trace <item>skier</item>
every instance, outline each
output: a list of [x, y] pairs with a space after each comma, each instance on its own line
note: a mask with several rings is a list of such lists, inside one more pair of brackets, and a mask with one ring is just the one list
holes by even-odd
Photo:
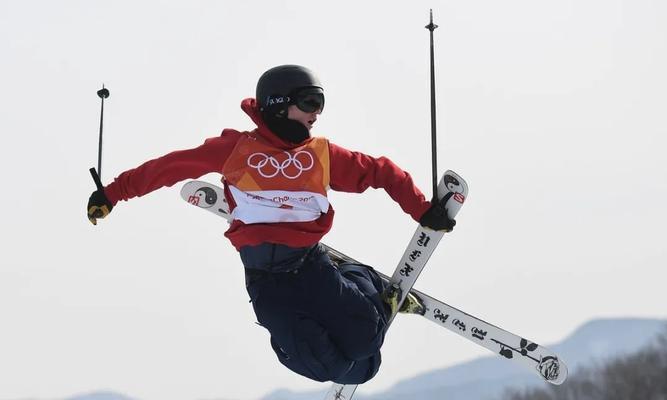
[[338, 146], [321, 137], [312, 137], [310, 131], [322, 112], [325, 101], [323, 87], [313, 72], [303, 66], [281, 65], [268, 70], [257, 80], [256, 97], [242, 100], [241, 107], [258, 127], [251, 131], [223, 130], [220, 136], [209, 138], [199, 147], [173, 152], [121, 173], [112, 183], [92, 193], [88, 201], [87, 216], [93, 224], [109, 214], [118, 201], [131, 199], [190, 178], [194, 179], [211, 172], [220, 173], [233, 220], [225, 235], [239, 252], [245, 269], [246, 285], [258, 322], [270, 331], [270, 343], [280, 362], [296, 373], [318, 381], [331, 381], [343, 384], [362, 384], [377, 374], [381, 360], [380, 352], [388, 322], [397, 311], [409, 311], [416, 303], [410, 295], [398, 310], [397, 295], [387, 296], [386, 285], [371, 267], [352, 264], [335, 265], [319, 242], [332, 226], [334, 211], [327, 198], [327, 190], [361, 193], [369, 187], [384, 189], [414, 220], [433, 230], [450, 231], [455, 225], [440, 203], [431, 204], [414, 184], [411, 176], [385, 157], [376, 158]]

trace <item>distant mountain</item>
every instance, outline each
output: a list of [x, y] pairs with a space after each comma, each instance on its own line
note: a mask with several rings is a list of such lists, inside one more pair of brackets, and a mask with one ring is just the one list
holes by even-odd
[[[140, 400], [136, 398], [130, 397], [125, 395], [110, 391], [98, 391], [85, 394], [77, 395], [61, 400]], [[219, 398], [218, 400], [223, 400], [225, 399]]]
[[109, 391], [98, 391], [89, 393], [66, 398], [65, 400], [138, 400], [133, 398], [117, 393]]
[[[466, 400], [470, 399], [487, 400], [497, 399], [508, 388], [523, 388], [549, 384], [542, 382], [524, 369], [497, 356], [491, 356], [450, 367], [436, 370], [399, 382], [386, 391], [366, 396], [356, 394], [354, 399], [365, 400], [388, 400], [409, 399], [432, 400], [446, 398], [450, 400]], [[649, 344], [659, 334], [667, 331], [667, 320], [627, 318], [625, 319], [602, 319], [588, 322], [559, 344], [550, 346], [566, 363], [571, 374], [576, 372], [577, 368], [614, 357], [630, 354]], [[302, 400], [323, 398], [325, 392], [293, 392], [286, 390], [277, 390], [262, 398], [261, 400]]]

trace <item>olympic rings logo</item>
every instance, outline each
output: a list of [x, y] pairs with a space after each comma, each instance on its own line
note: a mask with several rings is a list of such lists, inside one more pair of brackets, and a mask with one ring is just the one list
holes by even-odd
[[[296, 179], [305, 171], [311, 170], [314, 165], [314, 158], [308, 151], [300, 151], [292, 155], [288, 152], [284, 151], [288, 158], [281, 162], [272, 156], [267, 155], [263, 153], [254, 153], [249, 156], [247, 160], [247, 165], [252, 168], [256, 169], [261, 176], [265, 178], [272, 178], [276, 176], [280, 173], [287, 179]], [[292, 173], [288, 172], [288, 169], [295, 171]]]

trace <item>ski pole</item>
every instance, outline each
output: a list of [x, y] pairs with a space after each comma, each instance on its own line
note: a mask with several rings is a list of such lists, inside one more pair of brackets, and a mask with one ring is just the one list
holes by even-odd
[[437, 157], [436, 134], [436, 110], [435, 87], [434, 47], [434, 39], [433, 32], [438, 26], [433, 23], [433, 13], [431, 8], [430, 10], [430, 23], [424, 27], [430, 31], [430, 68], [431, 102], [431, 135], [432, 157], [432, 174], [433, 196], [433, 203], [438, 201], [437, 189], [438, 185]]
[[103, 124], [104, 104], [104, 100], [109, 97], [110, 93], [103, 85], [102, 89], [98, 90], [97, 93], [98, 97], [100, 97], [101, 101], [100, 127], [99, 131], [98, 154], [98, 162], [97, 171], [93, 166], [89, 171], [98, 189], [102, 189], [103, 187], [101, 180], [102, 166], [102, 157], [103, 135]]

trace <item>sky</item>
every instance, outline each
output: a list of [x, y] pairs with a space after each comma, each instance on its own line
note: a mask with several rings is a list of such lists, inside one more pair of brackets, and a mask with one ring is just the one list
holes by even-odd
[[[277, 388], [301, 390], [329, 387], [294, 374], [279, 364], [269, 346], [267, 332], [257, 325], [244, 287], [242, 266], [234, 249], [223, 236], [226, 222], [180, 201], [179, 184], [118, 205], [107, 219], [92, 227], [83, 213], [94, 186], [87, 169], [96, 165], [100, 102], [95, 93], [104, 83], [111, 93], [105, 104], [102, 180], [108, 182], [123, 171], [174, 150], [195, 147], [224, 128], [252, 129], [252, 123], [239, 107], [241, 99], [253, 96], [258, 75], [277, 64], [296, 63], [315, 69], [326, 89], [326, 108], [312, 132], [347, 148], [393, 159], [430, 196], [430, 115], [427, 23], [429, 7], [434, 10], [436, 75], [439, 169], [453, 169], [467, 180], [471, 191], [454, 232], [443, 240], [415, 287], [460, 309], [544, 345], [560, 342], [588, 319], [625, 316], [665, 318], [667, 194], [667, 74], [667, 3], [659, 0], [353, 1], [320, 2], [294, 1], [33, 1], [1, 0], [0, 5], [0, 176], [2, 180], [0, 278], [0, 399], [36, 398], [54, 399], [99, 389], [118, 391], [142, 400], [256, 399]], [[391, 275], [416, 225], [382, 190], [357, 195], [329, 192], [337, 218], [324, 242]], [[359, 390], [378, 392], [407, 377], [485, 355], [486, 351], [419, 318], [398, 318], [387, 336], [379, 375]], [[207, 175], [203, 179], [219, 183], [219, 176]]]

